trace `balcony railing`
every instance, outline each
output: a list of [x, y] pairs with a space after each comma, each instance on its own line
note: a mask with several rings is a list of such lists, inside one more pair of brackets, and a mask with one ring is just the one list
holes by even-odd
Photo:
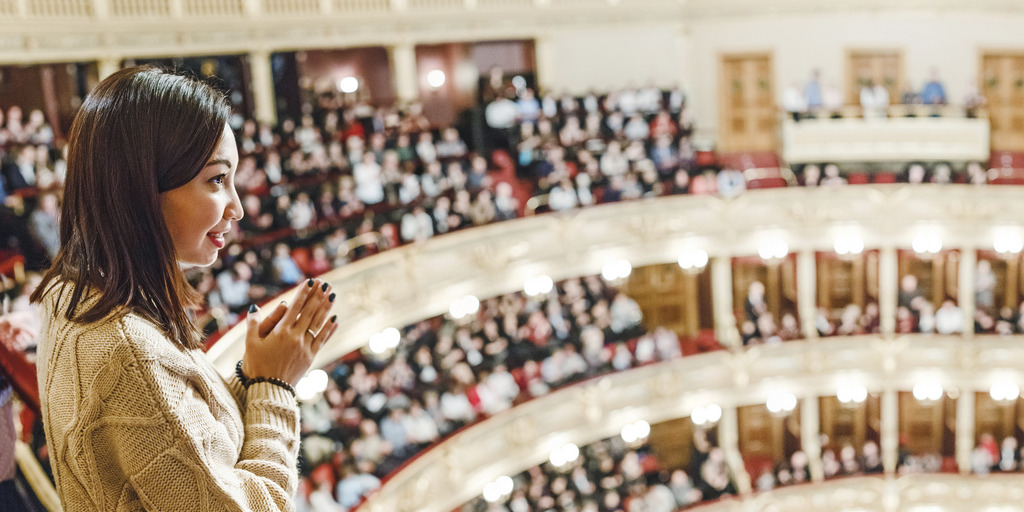
[[[752, 191], [732, 199], [710, 196], [684, 196], [599, 206], [557, 214], [540, 215], [454, 233], [389, 251], [324, 274], [338, 294], [338, 322], [344, 326], [323, 348], [316, 364], [323, 365], [365, 346], [372, 335], [388, 327], [399, 327], [445, 313], [453, 301], [469, 294], [488, 298], [520, 290], [527, 279], [543, 274], [557, 280], [600, 273], [606, 262], [625, 258], [635, 267], [676, 262], [684, 248], [702, 248], [711, 257], [713, 288], [719, 286], [714, 311], [721, 342], [728, 343], [729, 322], [734, 322], [730, 283], [718, 279], [729, 279], [729, 259], [758, 254], [759, 244], [768, 239], [783, 239], [792, 253], [832, 252], [837, 235], [856, 229], [866, 250], [879, 249], [892, 252], [892, 282], [883, 282], [882, 314], [895, 317], [896, 290], [895, 249], [909, 249], [922, 228], [942, 238], [943, 249], [992, 249], [996, 235], [1014, 232], [1024, 239], [1024, 206], [1018, 187], [868, 185], [816, 190], [793, 188]], [[209, 352], [219, 370], [228, 375], [243, 351], [243, 325], [226, 334]], [[815, 304], [814, 285], [801, 290], [808, 295], [796, 303]], [[725, 274], [714, 278], [716, 260], [724, 263]], [[973, 312], [973, 308], [962, 301], [960, 306]], [[885, 303], [894, 308], [887, 314]]]
[[[911, 335], [893, 339], [865, 336], [814, 342], [796, 342], [732, 353], [723, 351], [683, 358], [610, 375], [582, 383], [520, 405], [460, 432], [417, 458], [393, 476], [360, 509], [367, 512], [449, 512], [479, 495], [484, 485], [502, 475], [515, 474], [545, 461], [553, 449], [570, 442], [582, 446], [617, 435], [623, 426], [641, 419], [652, 424], [688, 416], [695, 407], [715, 402], [725, 410], [718, 436], [726, 452], [736, 454], [730, 464], [735, 475], [744, 474], [736, 446], [735, 408], [763, 404], [770, 394], [781, 391], [792, 393], [799, 399], [817, 401], [818, 397], [834, 395], [841, 384], [857, 381], [872, 393], [891, 394], [912, 389], [916, 381], [924, 377], [938, 381], [944, 389], [958, 389], [962, 398], [987, 391], [999, 379], [1024, 382], [1024, 337], [984, 337], [968, 342], [958, 337]], [[827, 495], [846, 487], [847, 479], [819, 486], [805, 486], [764, 496], [745, 497], [755, 502], [791, 503], [788, 492], [803, 495]], [[883, 457], [896, 460], [899, 414], [883, 407], [881, 418]], [[732, 501], [710, 506], [707, 510], [834, 510], [834, 506], [808, 500], [801, 506], [747, 508]], [[993, 505], [1015, 504], [1015, 494], [984, 493]], [[973, 448], [974, 432], [957, 429], [957, 444], [968, 443]], [[869, 510], [911, 510], [883, 508], [878, 496], [868, 500]], [[989, 481], [985, 478], [965, 478], [974, 487]], [[973, 425], [974, 407], [963, 409], [972, 419], [957, 425]], [[875, 485], [853, 480], [852, 488]], [[1013, 486], [1020, 487], [1019, 475]]]

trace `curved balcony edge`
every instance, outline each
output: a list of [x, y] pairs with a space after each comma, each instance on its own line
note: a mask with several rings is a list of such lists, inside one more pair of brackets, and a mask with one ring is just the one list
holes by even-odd
[[[614, 259], [628, 259], [634, 267], [674, 262], [683, 248], [701, 247], [713, 258], [754, 255], [765, 239], [781, 238], [787, 242], [790, 252], [832, 251], [834, 238], [853, 232], [862, 238], [865, 248], [910, 248], [915, 236], [924, 229], [942, 238], [944, 248], [991, 248], [996, 231], [1011, 231], [1024, 238], [1024, 203], [1015, 187], [879, 185], [824, 189], [779, 189], [750, 192], [732, 199], [711, 196], [680, 196], [598, 206], [585, 209], [514, 220], [437, 237], [425, 242], [391, 250], [324, 274], [339, 296], [333, 308], [341, 328], [319, 353], [314, 365], [322, 366], [364, 346], [372, 335], [388, 327], [399, 327], [446, 312], [453, 300], [469, 294], [487, 298], [520, 290], [525, 280], [544, 273], [555, 280], [600, 273], [603, 264]], [[244, 324], [231, 329], [208, 353], [221, 374], [229, 375], [244, 349]], [[289, 300], [295, 291], [283, 294], [278, 300]]]
[[919, 474], [894, 477], [852, 477], [816, 484], [808, 484], [783, 488], [743, 498], [726, 500], [691, 508], [696, 512], [738, 512], [799, 510], [805, 512], [847, 510], [862, 512], [910, 512], [914, 511], [971, 512], [982, 510], [1018, 510], [1021, 497], [1024, 493], [1024, 480], [1018, 475], [989, 475], [984, 477], [943, 474]]
[[961, 392], [988, 392], [992, 383], [1005, 379], [1024, 383], [1024, 337], [979, 337], [969, 342], [954, 336], [910, 335], [889, 339], [873, 335], [817, 341], [792, 342], [735, 352], [725, 351], [687, 357], [603, 376], [543, 396], [492, 417], [462, 431], [419, 456], [394, 475], [360, 509], [366, 512], [403, 511], [448, 512], [478, 496], [485, 484], [502, 475], [512, 475], [545, 461], [553, 449], [570, 442], [582, 446], [617, 435], [623, 426], [641, 419], [653, 424], [687, 416], [696, 407], [715, 402], [725, 409], [761, 404], [773, 393], [786, 390], [802, 400], [834, 395], [842, 383], [859, 382], [871, 392], [910, 391], [919, 380], [926, 379]]

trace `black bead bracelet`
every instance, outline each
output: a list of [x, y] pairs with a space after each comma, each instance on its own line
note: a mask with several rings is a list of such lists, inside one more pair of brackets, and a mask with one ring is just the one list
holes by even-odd
[[294, 398], [298, 398], [296, 392], [293, 386], [280, 379], [269, 377], [258, 377], [250, 378], [245, 375], [242, 369], [242, 361], [239, 361], [236, 365], [236, 375], [243, 386], [247, 389], [253, 384], [263, 382], [269, 383], [283, 388], [289, 392]]

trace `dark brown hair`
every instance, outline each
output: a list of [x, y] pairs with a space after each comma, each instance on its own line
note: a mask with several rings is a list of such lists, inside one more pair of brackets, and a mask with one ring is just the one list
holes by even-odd
[[[86, 323], [102, 319], [116, 309], [124, 307], [161, 327], [169, 338], [191, 349], [202, 345], [201, 333], [190, 312], [201, 304], [201, 296], [186, 281], [176, 259], [172, 239], [164, 221], [159, 194], [187, 184], [201, 171], [220, 141], [231, 110], [223, 94], [196, 79], [149, 67], [123, 69], [102, 80], [84, 101], [70, 130], [66, 180], [60, 229], [61, 249], [31, 300], [39, 302], [54, 282], [65, 281], [72, 285], [70, 301], [64, 315], [69, 320]], [[92, 305], [77, 311], [87, 297]]]

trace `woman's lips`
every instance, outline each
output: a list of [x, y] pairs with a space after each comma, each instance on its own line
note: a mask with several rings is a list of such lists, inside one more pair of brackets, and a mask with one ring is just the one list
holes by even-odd
[[218, 249], [222, 249], [225, 245], [224, 233], [208, 233], [207, 236], [211, 241]]

